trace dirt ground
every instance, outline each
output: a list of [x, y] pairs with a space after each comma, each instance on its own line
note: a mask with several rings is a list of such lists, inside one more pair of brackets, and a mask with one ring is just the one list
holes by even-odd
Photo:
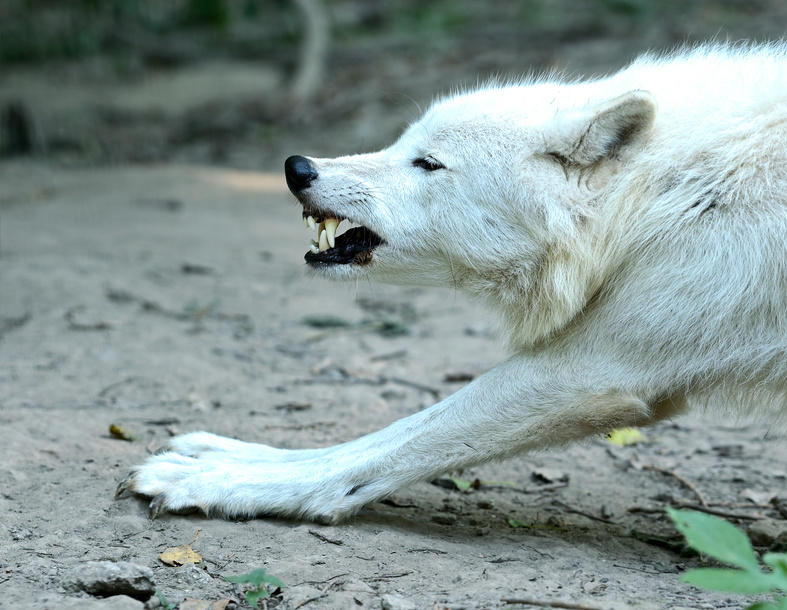
[[[486, 482], [466, 493], [444, 485], [422, 483], [336, 527], [267, 518], [238, 522], [169, 515], [150, 522], [144, 500], [112, 497], [129, 468], [179, 432], [203, 430], [289, 448], [323, 446], [349, 440], [430, 405], [499, 361], [503, 354], [486, 314], [454, 292], [367, 284], [337, 285], [310, 277], [301, 261], [309, 236], [280, 175], [184, 166], [61, 170], [35, 162], [13, 162], [0, 167], [0, 506], [0, 606], [42, 608], [120, 607], [118, 599], [100, 600], [64, 591], [63, 580], [70, 569], [91, 560], [126, 561], [153, 568], [156, 586], [170, 601], [242, 599], [239, 587], [221, 578], [263, 567], [288, 585], [268, 601], [269, 608], [353, 608], [470, 608], [502, 607], [501, 598], [555, 600], [606, 609], [741, 608], [741, 598], [704, 593], [678, 581], [681, 571], [699, 562], [667, 545], [678, 538], [662, 512], [664, 506], [705, 501], [742, 518], [733, 520], [743, 526], [785, 518], [766, 502], [787, 487], [787, 442], [768, 426], [686, 418], [645, 431], [650, 442], [622, 449], [601, 439], [580, 446], [462, 472], [461, 479]], [[167, 567], [157, 558], [164, 549], [194, 541], [193, 548], [205, 558], [201, 566]], [[110, 424], [121, 425], [139, 437], [136, 443], [109, 434]], [[126, 598], [124, 608], [143, 604]], [[533, 527], [513, 527], [511, 519]]]
[[[263, 567], [287, 585], [266, 602], [269, 608], [479, 609], [507, 606], [502, 600], [558, 601], [597, 610], [743, 608], [742, 597], [703, 592], [680, 582], [680, 573], [701, 561], [684, 552], [663, 508], [705, 502], [751, 532], [762, 549], [787, 528], [787, 516], [769, 500], [787, 494], [787, 445], [783, 428], [694, 415], [644, 431], [649, 441], [623, 448], [604, 440], [453, 474], [482, 484], [463, 493], [447, 480], [416, 485], [337, 527], [270, 519], [230, 522], [193, 515], [147, 519], [147, 503], [135, 498], [114, 499], [115, 487], [131, 468], [177, 433], [199, 430], [290, 448], [326, 446], [368, 433], [446, 397], [505, 357], [490, 317], [452, 291], [330, 283], [310, 276], [302, 262], [310, 238], [279, 168], [288, 154], [327, 156], [371, 149], [388, 143], [435, 93], [496, 73], [505, 76], [546, 69], [601, 73], [623, 65], [639, 51], [693, 40], [777, 38], [785, 31], [787, 8], [778, 1], [696, 3], [696, 12], [598, 25], [591, 3], [566, 4], [566, 24], [549, 31], [522, 31], [518, 24], [479, 25], [463, 39], [438, 38], [416, 48], [372, 36], [350, 44], [337, 39], [325, 83], [306, 115], [284, 116], [282, 99], [289, 77], [285, 64], [218, 57], [173, 68], [150, 67], [118, 75], [103, 57], [70, 64], [4, 66], [0, 76], [0, 109], [21, 102], [32, 154], [0, 162], [0, 608], [141, 608], [143, 603], [127, 598], [100, 599], [66, 590], [69, 571], [89, 561], [126, 561], [153, 569], [156, 588], [181, 610], [209, 607], [185, 600], [233, 600], [245, 608], [241, 588], [222, 579]], [[204, 562], [171, 568], [159, 560], [162, 550], [195, 541], [193, 546]], [[110, 435], [113, 423], [137, 435], [133, 443]]]

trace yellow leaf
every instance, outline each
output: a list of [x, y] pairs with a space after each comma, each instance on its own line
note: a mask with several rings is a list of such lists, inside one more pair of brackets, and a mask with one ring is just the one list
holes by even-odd
[[117, 424], [112, 423], [109, 427], [109, 431], [112, 436], [119, 439], [134, 442], [139, 440], [139, 437], [129, 430], [129, 429]]
[[638, 430], [631, 428], [622, 428], [614, 430], [607, 435], [607, 440], [612, 443], [621, 446], [625, 446], [634, 445], [640, 443], [646, 443], [650, 440], [645, 435]]
[[201, 530], [198, 530], [195, 540], [186, 545], [168, 548], [159, 555], [159, 559], [165, 564], [169, 566], [181, 566], [190, 563], [198, 563], [203, 560], [202, 556], [194, 551], [190, 546], [197, 540]]

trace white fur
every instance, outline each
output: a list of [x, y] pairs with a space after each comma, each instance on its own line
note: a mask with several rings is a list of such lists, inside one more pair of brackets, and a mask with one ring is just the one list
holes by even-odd
[[[740, 48], [709, 46], [662, 58], [647, 56], [610, 78], [574, 83], [545, 79], [512, 85], [497, 85], [440, 100], [391, 147], [375, 154], [313, 160], [320, 177], [299, 195], [304, 205], [329, 210], [367, 226], [385, 239], [366, 264], [336, 265], [317, 270], [337, 279], [365, 277], [396, 283], [450, 286], [476, 297], [498, 312], [512, 353], [508, 360], [441, 403], [368, 436], [328, 449], [290, 452], [199, 433], [174, 438], [169, 452], [149, 459], [120, 487], [154, 498], [154, 513], [193, 507], [224, 516], [272, 514], [336, 521], [410, 483], [485, 462], [576, 440], [621, 426], [650, 424], [684, 410], [691, 399], [749, 407], [762, 406], [784, 415], [787, 360], [787, 49], [775, 45]], [[428, 172], [412, 162], [422, 157], [437, 160], [446, 168]]]

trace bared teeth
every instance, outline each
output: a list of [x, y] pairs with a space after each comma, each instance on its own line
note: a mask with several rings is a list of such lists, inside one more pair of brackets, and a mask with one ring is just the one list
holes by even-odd
[[340, 221], [334, 218], [329, 218], [324, 221], [324, 225], [328, 244], [331, 248], [335, 247], [335, 237], [336, 231]]
[[317, 236], [317, 240], [311, 240], [310, 245], [311, 252], [318, 253], [335, 247], [336, 243], [336, 232], [338, 227], [342, 221], [336, 218], [330, 217], [323, 220], [319, 219], [315, 219], [312, 215], [303, 218], [305, 226], [316, 232]]

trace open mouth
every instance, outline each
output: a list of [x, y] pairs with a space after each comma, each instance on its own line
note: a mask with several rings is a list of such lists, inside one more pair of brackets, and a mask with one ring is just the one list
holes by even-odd
[[305, 261], [310, 264], [323, 264], [327, 265], [336, 264], [344, 265], [349, 264], [368, 264], [372, 259], [372, 250], [384, 242], [380, 236], [364, 226], [352, 226], [343, 233], [337, 236], [337, 230], [342, 221], [347, 221], [352, 225], [352, 220], [331, 213], [310, 209], [304, 209], [303, 214], [304, 225], [316, 232], [316, 239], [311, 240], [310, 251], [305, 254]]

